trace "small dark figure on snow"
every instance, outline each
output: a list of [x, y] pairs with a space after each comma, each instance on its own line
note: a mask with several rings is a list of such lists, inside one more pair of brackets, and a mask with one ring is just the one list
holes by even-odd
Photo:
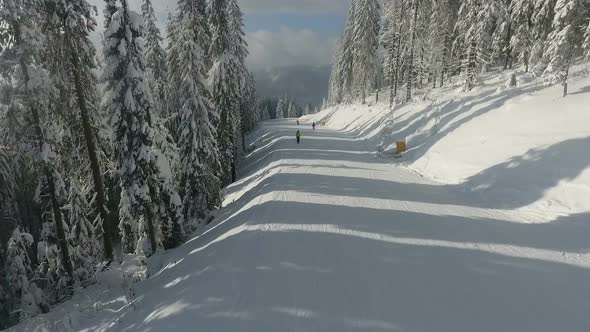
[[315, 130], [316, 125], [315, 122], [315, 120], [312, 124], [313, 131], [314, 130]]
[[299, 130], [297, 130], [296, 135], [297, 144], [301, 144], [300, 143], [301, 134]]
[[297, 124], [299, 127], [300, 122], [299, 124], [299, 120], [297, 120]]

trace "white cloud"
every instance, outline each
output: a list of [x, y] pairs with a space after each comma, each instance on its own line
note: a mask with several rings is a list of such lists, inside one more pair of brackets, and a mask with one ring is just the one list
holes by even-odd
[[[247, 32], [246, 39], [249, 45], [250, 55], [248, 59], [249, 65], [255, 69], [265, 69], [279, 66], [298, 65], [308, 65], [313, 66], [330, 64], [331, 62], [336, 40], [328, 37], [323, 37], [315, 31], [308, 29], [295, 30], [284, 25], [278, 31], [262, 30]], [[295, 14], [338, 14], [347, 9], [349, 0], [240, 0], [243, 11], [248, 14], [284, 14], [288, 13]], [[175, 10], [176, 0], [152, 0], [163, 36], [165, 37], [164, 27], [168, 12]], [[98, 42], [102, 33], [104, 0], [87, 0], [92, 4], [97, 6], [98, 12], [98, 31], [93, 35], [93, 39]], [[130, 6], [133, 10], [140, 11], [142, 0], [129, 0]]]
[[[294, 14], [317, 15], [322, 14], [345, 15], [350, 5], [350, 0], [239, 0], [239, 4], [245, 14], [267, 14], [271, 15], [278, 14]], [[167, 16], [169, 12], [174, 12], [177, 5], [177, 0], [152, 0], [157, 17], [160, 22], [165, 22]], [[102, 16], [102, 9], [104, 8], [104, 0], [88, 0], [89, 3], [97, 6], [99, 10], [99, 16]], [[130, 6], [133, 10], [140, 11], [142, 0], [129, 0]], [[102, 21], [102, 17], [98, 19]]]
[[336, 43], [336, 39], [323, 38], [316, 32], [307, 29], [295, 30], [283, 26], [276, 32], [273, 31], [261, 30], [247, 34], [246, 39], [249, 46], [250, 55], [248, 59], [249, 65], [256, 69], [262, 69], [280, 66], [295, 65], [307, 65], [316, 66], [330, 64], [332, 59], [333, 53]]

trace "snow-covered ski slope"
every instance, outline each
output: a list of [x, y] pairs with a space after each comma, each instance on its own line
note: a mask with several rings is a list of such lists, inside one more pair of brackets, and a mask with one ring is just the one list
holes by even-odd
[[[581, 92], [562, 100], [558, 89], [552, 88], [520, 93], [482, 89], [471, 96], [456, 95], [458, 106], [439, 114], [438, 131], [430, 131], [426, 121], [421, 125], [405, 119], [431, 116], [419, 110], [419, 104], [398, 109], [401, 126], [414, 126], [424, 131], [407, 129], [410, 145], [421, 140], [423, 144], [395, 162], [387, 150], [395, 138], [395, 128], [377, 115], [386, 113], [381, 105], [338, 107], [312, 117], [326, 125], [311, 131], [311, 118], [297, 126], [294, 119], [265, 122], [251, 137], [251, 145], [256, 147], [241, 164], [242, 178], [226, 190], [225, 206], [209, 228], [182, 246], [159, 257], [162, 267], [135, 287], [136, 299], [134, 309], [128, 306], [120, 290], [110, 289], [101, 297], [95, 313], [87, 309], [83, 315], [71, 315], [80, 308], [75, 302], [66, 304], [72, 318], [65, 325], [73, 331], [250, 331], [261, 332], [298, 331], [525, 332], [590, 332], [590, 213], [583, 208], [590, 197], [573, 197], [582, 204], [571, 214], [564, 209], [546, 212], [540, 204], [555, 187], [567, 193], [570, 184], [584, 194], [589, 162], [590, 121], [570, 105], [588, 106], [590, 81], [585, 85], [572, 84], [572, 92]], [[568, 122], [560, 123], [558, 115], [550, 119], [552, 132], [533, 135], [545, 121], [534, 116], [525, 119], [521, 106], [529, 102], [538, 105], [557, 105], [554, 112], [568, 112]], [[14, 330], [50, 331], [67, 329], [43, 329], [39, 322], [55, 320], [62, 309]], [[482, 174], [471, 180], [441, 183], [445, 171]], [[517, 141], [517, 124], [499, 128], [489, 128], [504, 117], [521, 122], [522, 141]], [[469, 148], [496, 130], [502, 142]], [[410, 168], [431, 176], [437, 162], [444, 168], [436, 182]], [[513, 185], [504, 191], [485, 182], [488, 178]], [[302, 130], [302, 145], [295, 144], [295, 130]], [[498, 158], [499, 162], [489, 171], [480, 168]], [[430, 160], [430, 166], [419, 168], [422, 159]], [[384, 143], [384, 152], [377, 151], [376, 143]], [[494, 100], [507, 93], [504, 104]], [[553, 113], [539, 108], [539, 115]], [[487, 114], [480, 105], [490, 105]], [[529, 157], [527, 150], [538, 151]]]
[[433, 183], [379, 156], [354, 135], [329, 129], [310, 130], [309, 123], [302, 123], [303, 143], [296, 146], [294, 136], [297, 127], [292, 120], [266, 122], [258, 132], [257, 148], [244, 162], [245, 177], [227, 190], [227, 208], [222, 211], [215, 225], [180, 248], [165, 253], [161, 271], [136, 286], [137, 302], [134, 311], [119, 301], [120, 310], [98, 314], [93, 318], [79, 318], [73, 329], [87, 331], [406, 331], [590, 331], [590, 267], [588, 218], [565, 217], [543, 224], [523, 224], [520, 214], [507, 209], [492, 209], [465, 192]]

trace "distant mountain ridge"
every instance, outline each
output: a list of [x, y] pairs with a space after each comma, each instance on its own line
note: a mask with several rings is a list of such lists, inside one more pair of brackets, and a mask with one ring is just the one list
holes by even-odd
[[278, 98], [283, 97], [287, 94], [291, 98], [297, 103], [301, 105], [310, 104], [317, 105], [321, 105], [323, 98], [328, 96], [328, 86], [331, 68], [330, 65], [317, 67], [313, 66], [308, 66], [298, 65], [294, 66], [280, 67], [263, 70], [254, 70], [253, 73], [256, 80], [258, 94], [261, 98], [270, 97]]

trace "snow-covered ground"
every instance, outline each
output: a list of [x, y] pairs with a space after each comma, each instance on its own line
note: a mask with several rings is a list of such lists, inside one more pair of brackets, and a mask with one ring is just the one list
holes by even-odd
[[[475, 331], [590, 332], [590, 217], [588, 183], [590, 159], [590, 120], [588, 78], [572, 83], [573, 96], [559, 99], [559, 87], [524, 86], [515, 90], [496, 91], [500, 83], [498, 79], [467, 95], [446, 91], [453, 101], [444, 101], [445, 92], [434, 94], [427, 100], [397, 109], [393, 126], [384, 105], [331, 108], [313, 118], [326, 124], [314, 132], [308, 119], [298, 127], [292, 119], [266, 122], [250, 137], [256, 149], [242, 162], [242, 179], [227, 189], [225, 205], [211, 226], [179, 248], [159, 256], [151, 277], [132, 288], [119, 288], [86, 300], [96, 310], [72, 301], [43, 316], [16, 327], [14, 331], [244, 331], [268, 332], [285, 331]], [[406, 135], [411, 149], [401, 160], [394, 160], [389, 152], [391, 142]], [[295, 144], [295, 130], [302, 129], [302, 145]], [[126, 297], [123, 289], [136, 294]], [[382, 142], [384, 152], [375, 148]]]
[[309, 118], [324, 123], [329, 127], [349, 133], [360, 139], [367, 140], [372, 150], [384, 150], [383, 155], [392, 156], [396, 141], [407, 139], [409, 151], [397, 162], [433, 180], [471, 193], [479, 207], [515, 210], [531, 214], [528, 222], [548, 222], [564, 216], [590, 212], [590, 104], [590, 76], [586, 64], [573, 68], [568, 98], [562, 98], [562, 85], [546, 87], [541, 80], [524, 73], [518, 73], [518, 88], [505, 88], [510, 74], [488, 74], [478, 87], [466, 94], [455, 87], [422, 92], [414, 103], [396, 106], [394, 112], [390, 111], [388, 101], [376, 105], [370, 102], [366, 105], [355, 104], [328, 109]]

